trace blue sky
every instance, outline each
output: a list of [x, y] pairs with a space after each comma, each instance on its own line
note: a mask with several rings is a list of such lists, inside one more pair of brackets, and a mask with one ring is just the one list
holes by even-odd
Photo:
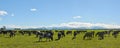
[[[11, 25], [9, 24], [16, 25], [21, 25], [26, 26], [24, 25], [33, 26], [31, 25], [39, 26], [48, 25], [64, 23], [71, 22], [82, 22], [97, 23], [114, 24], [120, 25], [120, 0], [0, 0], [0, 11], [4, 11], [8, 13], [7, 14], [1, 15], [0, 16], [0, 25]], [[76, 17], [79, 16], [78, 18], [73, 18]]]

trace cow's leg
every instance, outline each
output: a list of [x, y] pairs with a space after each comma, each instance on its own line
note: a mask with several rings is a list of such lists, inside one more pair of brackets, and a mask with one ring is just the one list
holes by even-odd
[[84, 41], [86, 37], [86, 34], [83, 38]]
[[58, 40], [60, 40], [61, 36], [58, 36]]
[[73, 38], [74, 40], [76, 38], [76, 34]]
[[43, 40], [42, 39], [42, 37], [39, 37], [39, 41]]
[[102, 36], [102, 39], [104, 39], [104, 36]]
[[10, 35], [10, 39], [12, 37], [10, 33], [9, 37]]
[[51, 38], [50, 36], [49, 41], [50, 43]]
[[53, 41], [53, 37], [50, 37], [52, 41]]
[[46, 42], [48, 39], [48, 37], [46, 37]]
[[14, 35], [15, 37], [15, 34]]
[[114, 35], [114, 38], [117, 38], [117, 35]]

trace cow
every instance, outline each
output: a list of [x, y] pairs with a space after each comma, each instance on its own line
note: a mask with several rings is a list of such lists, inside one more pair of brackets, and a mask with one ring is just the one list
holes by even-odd
[[21, 30], [18, 32], [22, 35], [26, 34], [25, 33], [25, 32]]
[[63, 29], [62, 31], [60, 31], [61, 33], [61, 37], [65, 37], [65, 33]]
[[91, 40], [94, 35], [94, 32], [86, 32], [84, 36], [83, 35], [83, 40], [87, 39]]
[[113, 37], [114, 35], [114, 38], [118, 38], [117, 37], [120, 31], [114, 31], [112, 34]]
[[66, 34], [69, 35], [67, 34], [72, 34], [72, 31], [67, 31]]
[[73, 35], [73, 36], [72, 40], [76, 38], [77, 32], [75, 31]]
[[103, 31], [106, 35], [110, 36], [111, 30], [109, 31], [110, 30], [106, 31], [108, 30], [104, 31]]
[[15, 32], [11, 30], [7, 31], [10, 33], [9, 36], [10, 37], [14, 37], [15, 36]]
[[78, 33], [76, 34], [81, 34], [79, 33], [83, 32], [78, 30], [74, 32]]
[[0, 29], [0, 34], [2, 34], [2, 31]]
[[55, 40], [60, 40], [62, 36], [62, 33], [60, 32], [58, 32], [57, 37], [58, 35], [58, 39]]
[[53, 42], [53, 33], [51, 32], [42, 32], [38, 31], [39, 39], [39, 41], [42, 41], [43, 37], [44, 39], [45, 37], [47, 42], [48, 38], [50, 42], [50, 38]]
[[8, 31], [6, 29], [5, 31], [1, 31], [3, 35], [7, 35]]
[[39, 36], [41, 32], [40, 31], [36, 31], [36, 35], [35, 33], [36, 37], [40, 37]]
[[27, 36], [31, 36], [32, 32], [30, 31], [26, 31], [26, 33], [29, 35]]
[[36, 32], [38, 32], [34, 30], [30, 32], [33, 34], [36, 35]]
[[105, 32], [103, 30], [102, 32], [98, 32], [97, 31], [96, 36], [98, 36], [98, 40], [103, 40], [104, 38]]
[[53, 38], [54, 32], [51, 31], [53, 30], [48, 30], [50, 31], [45, 31], [48, 33], [46, 34], [53, 42]]

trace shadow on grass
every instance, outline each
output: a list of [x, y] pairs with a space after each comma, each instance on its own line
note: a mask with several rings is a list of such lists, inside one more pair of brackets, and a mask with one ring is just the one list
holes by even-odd
[[2, 37], [1, 35], [0, 37]]
[[82, 39], [87, 41], [88, 40], [93, 40], [91, 39]]
[[35, 41], [32, 43], [37, 43], [44, 42], [48, 42], [46, 41]]
[[11, 38], [9, 37], [4, 37], [7, 38]]
[[59, 41], [61, 39], [55, 39], [55, 41]]

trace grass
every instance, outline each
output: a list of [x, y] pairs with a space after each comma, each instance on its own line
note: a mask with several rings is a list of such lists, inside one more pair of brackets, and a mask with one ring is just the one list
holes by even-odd
[[[55, 39], [57, 39], [57, 34], [55, 31], [54, 40], [54, 41], [47, 42], [46, 43], [44, 38], [43, 40], [45, 41], [42, 42], [38, 42], [38, 38], [35, 38], [35, 35], [30, 36], [26, 35], [23, 36], [23, 35], [18, 34], [14, 37], [13, 38], [9, 38], [7, 34], [6, 36], [0, 35], [0, 48], [120, 48], [119, 44], [120, 46], [120, 36], [117, 36], [119, 37], [115, 39], [114, 37], [110, 35], [110, 37], [107, 36], [107, 34], [104, 40], [98, 40], [98, 37], [91, 38], [93, 39], [91, 40], [84, 40], [82, 39], [84, 34], [85, 33], [82, 33], [78, 35], [77, 35], [76, 39], [72, 40], [73, 35], [66, 35], [66, 37], [64, 37], [60, 40], [59, 41], [55, 41]], [[97, 33], [97, 30], [96, 31]]]

